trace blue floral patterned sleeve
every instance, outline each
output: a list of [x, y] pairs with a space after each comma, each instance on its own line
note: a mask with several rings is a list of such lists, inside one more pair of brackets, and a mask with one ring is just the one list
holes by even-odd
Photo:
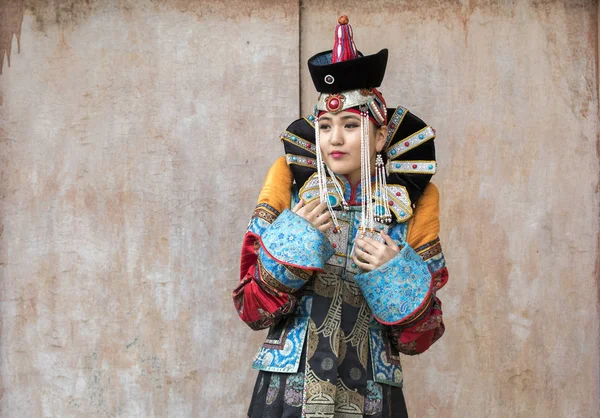
[[331, 244], [324, 234], [303, 218], [286, 208], [277, 218], [262, 234], [261, 239], [260, 260], [263, 268], [267, 270], [269, 276], [284, 286], [283, 290], [291, 291], [298, 290], [308, 281], [305, 272], [319, 271], [323, 270], [327, 259], [333, 255], [334, 250]]
[[391, 260], [374, 270], [356, 275], [355, 279], [360, 287], [365, 298], [375, 317], [380, 323], [388, 325], [397, 325], [414, 320], [429, 307], [432, 297], [431, 287], [432, 283], [432, 277], [427, 265], [417, 253], [405, 242], [400, 252]]

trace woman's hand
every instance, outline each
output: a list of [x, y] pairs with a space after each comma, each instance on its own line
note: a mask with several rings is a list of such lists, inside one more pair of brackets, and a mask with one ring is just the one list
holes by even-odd
[[400, 249], [398, 245], [392, 240], [390, 236], [381, 231], [381, 235], [385, 241], [385, 244], [368, 237], [361, 238], [357, 237], [355, 240], [355, 254], [353, 255], [353, 259], [357, 266], [366, 271], [371, 271], [379, 267], [392, 259], [399, 253]]
[[321, 199], [315, 199], [307, 204], [301, 199], [298, 203], [291, 211], [305, 219], [322, 232], [327, 231], [332, 225], [331, 216], [327, 208], [327, 202], [319, 203]]

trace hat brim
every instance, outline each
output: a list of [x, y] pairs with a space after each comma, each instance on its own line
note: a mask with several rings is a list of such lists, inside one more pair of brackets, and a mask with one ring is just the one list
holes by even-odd
[[388, 58], [388, 49], [383, 49], [377, 53], [372, 55], [364, 56], [359, 52], [359, 57], [351, 60], [331, 64], [332, 51], [327, 51], [316, 54], [308, 60], [308, 66], [314, 84], [317, 91], [321, 93], [337, 93], [350, 90], [376, 88], [380, 86], [383, 80]]

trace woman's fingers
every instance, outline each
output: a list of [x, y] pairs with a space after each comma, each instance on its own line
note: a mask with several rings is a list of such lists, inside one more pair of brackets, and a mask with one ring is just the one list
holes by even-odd
[[354, 252], [356, 256], [360, 257], [363, 260], [370, 264], [376, 261], [376, 257], [369, 253], [365, 251], [361, 248], [357, 246], [355, 246]]
[[328, 217], [321, 217], [326, 215], [330, 218], [330, 214], [327, 208], [326, 203], [318, 203], [318, 199], [314, 199], [316, 200], [310, 203], [316, 202], [312, 205], [306, 207], [307, 212], [306, 219], [314, 225], [317, 226], [321, 223], [325, 221]]
[[312, 222], [315, 218], [315, 213], [319, 213], [321, 212], [316, 212], [318, 207], [320, 206], [319, 199], [315, 199], [305, 204], [302, 211], [303, 215], [303, 217], [312, 223]]
[[292, 211], [303, 218], [321, 231], [324, 232], [331, 227], [331, 215], [327, 208], [327, 203], [325, 202], [321, 203], [319, 199], [315, 199], [307, 203], [302, 200], [295, 205]]
[[381, 235], [388, 246], [392, 249], [396, 251], [399, 251], [400, 249], [399, 247], [393, 240], [389, 235], [382, 231], [381, 234]]
[[309, 212], [315, 211], [313, 210], [320, 205], [321, 205], [320, 200], [317, 198], [313, 200], [306, 204], [306, 210]]
[[365, 263], [360, 261], [356, 255], [354, 255], [353, 258], [355, 264], [363, 270], [368, 271], [370, 271], [374, 269], [374, 267], [369, 264]]
[[[330, 213], [329, 212], [327, 209], [327, 204], [326, 202], [322, 202], [317, 205], [312, 209], [312, 213], [316, 214], [317, 216], [324, 212]], [[318, 199], [315, 199], [316, 202], [318, 202]]]
[[312, 223], [311, 216], [311, 214], [315, 207], [319, 205], [319, 199], [315, 199], [307, 203], [302, 200], [294, 207], [295, 213]]
[[326, 232], [328, 229], [332, 227], [332, 223], [333, 222], [329, 221], [328, 222], [319, 226], [317, 226], [317, 229], [322, 232]]
[[359, 245], [366, 251], [370, 253], [373, 253], [378, 251], [382, 249], [383, 244], [371, 238], [367, 237], [364, 237], [357, 240], [358, 242], [359, 240]]
[[297, 204], [296, 204], [292, 210], [293, 213], [297, 213], [304, 205], [304, 202], [301, 198]]
[[330, 219], [331, 219], [331, 214], [328, 212], [330, 211], [325, 211], [317, 216], [315, 220], [315, 224], [319, 225], [322, 224]]

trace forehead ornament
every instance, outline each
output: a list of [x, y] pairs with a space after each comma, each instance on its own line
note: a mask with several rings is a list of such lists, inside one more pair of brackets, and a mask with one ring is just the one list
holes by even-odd
[[334, 114], [340, 112], [344, 107], [345, 96], [341, 94], [329, 94], [325, 100], [325, 107], [327, 111]]

